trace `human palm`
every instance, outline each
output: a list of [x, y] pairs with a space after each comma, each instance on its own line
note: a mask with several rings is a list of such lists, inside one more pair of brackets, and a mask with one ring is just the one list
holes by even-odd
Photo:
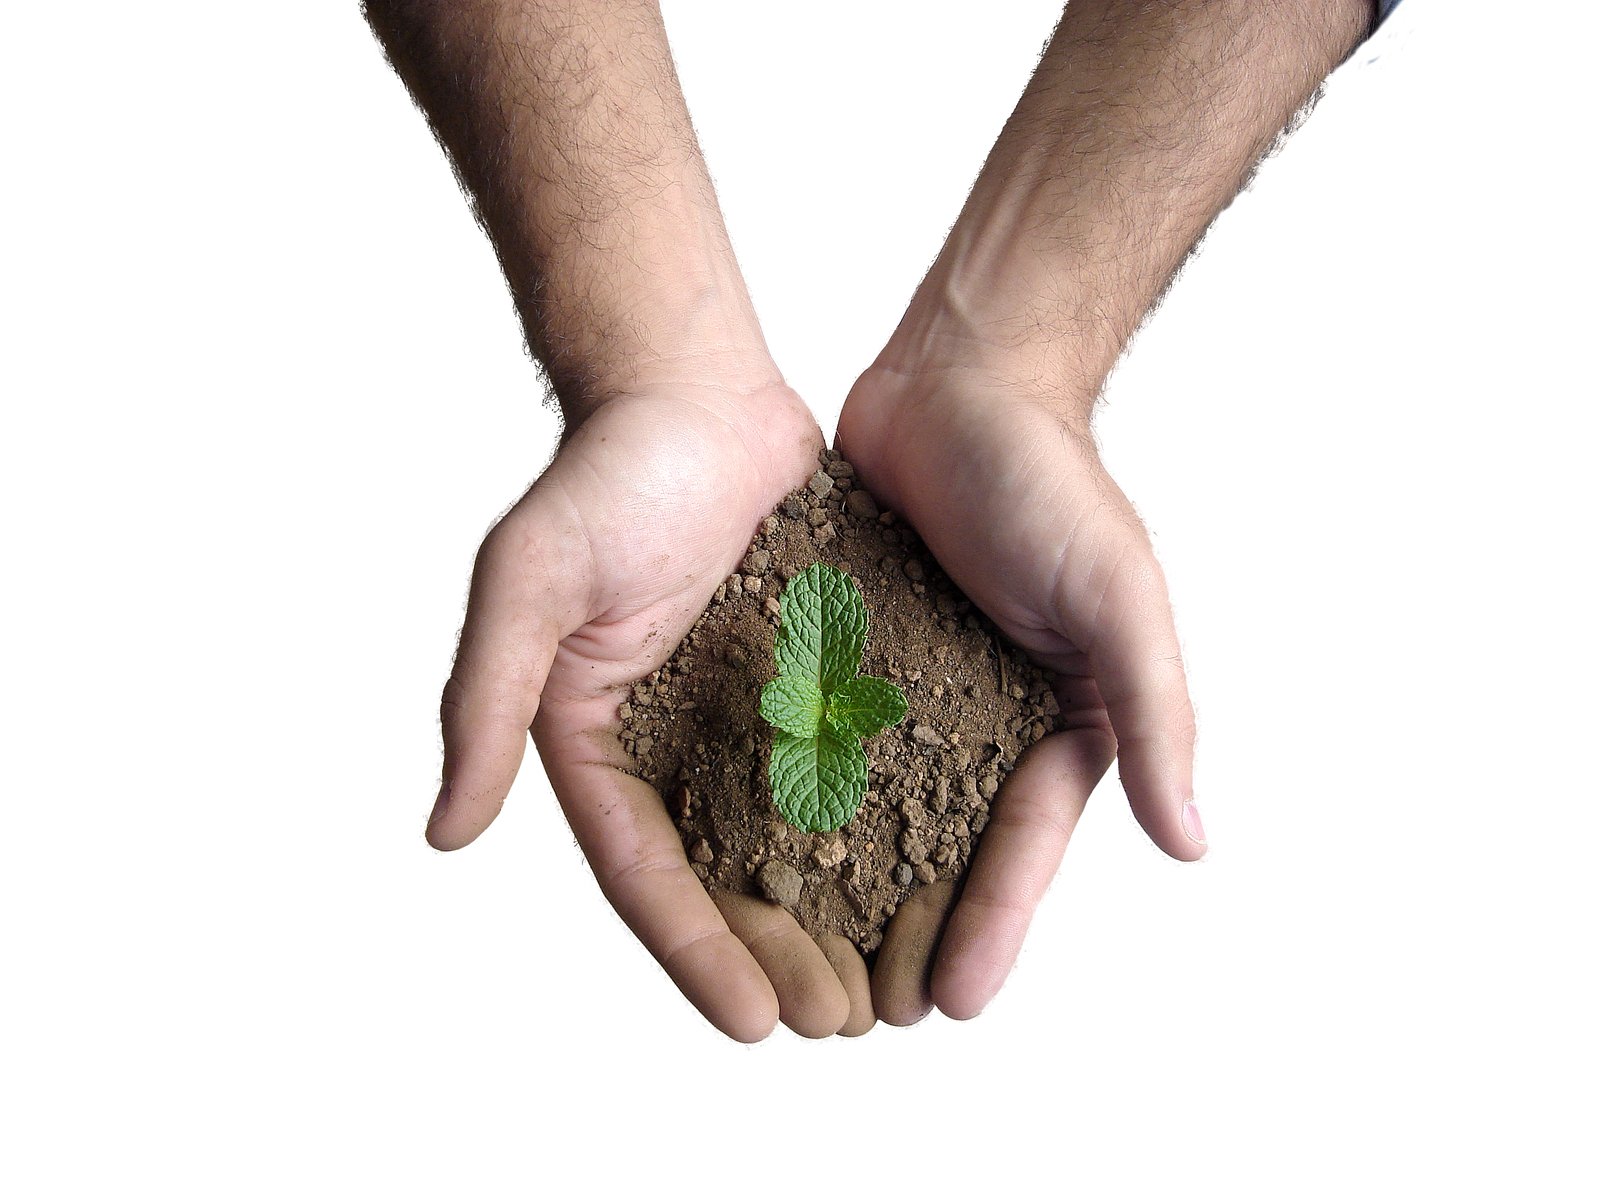
[[719, 1029], [745, 1041], [765, 1036], [779, 1017], [802, 1033], [825, 1036], [847, 1025], [853, 1015], [843, 979], [865, 981], [865, 965], [832, 960], [782, 911], [743, 897], [711, 899], [690, 869], [660, 796], [630, 773], [618, 736], [617, 707], [629, 685], [664, 662], [740, 559], [759, 520], [814, 469], [821, 438], [814, 420], [793, 392], [778, 385], [751, 392], [678, 385], [609, 401], [567, 434], [553, 463], [486, 538], [477, 559], [461, 646], [441, 704], [445, 746], [444, 788], [429, 827], [429, 840], [442, 850], [465, 846], [492, 821], [516, 775], [530, 726], [553, 789], [607, 898], [689, 998]]
[[1154, 842], [1173, 857], [1192, 860], [1204, 854], [1204, 834], [1192, 803], [1193, 716], [1162, 575], [1133, 507], [1103, 469], [1083, 418], [987, 369], [970, 368], [908, 374], [874, 368], [858, 381], [840, 417], [838, 444], [870, 488], [912, 523], [946, 571], [1015, 643], [1056, 674], [1064, 730], [1036, 745], [1006, 782], [958, 902], [953, 887], [929, 889], [919, 902], [906, 904], [894, 920], [916, 928], [906, 952], [884, 955], [873, 976], [873, 992], [880, 1016], [899, 1024], [920, 1018], [933, 1003], [954, 1017], [974, 1016], [998, 990], [1015, 959], [1030, 918], [1059, 862], [1088, 794], [1116, 755], [1133, 811]]

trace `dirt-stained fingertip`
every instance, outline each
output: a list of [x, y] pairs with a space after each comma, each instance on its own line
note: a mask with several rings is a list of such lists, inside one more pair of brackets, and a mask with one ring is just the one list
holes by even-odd
[[863, 1036], [876, 1026], [877, 1019], [872, 1000], [870, 978], [866, 963], [852, 942], [840, 935], [827, 933], [815, 939], [843, 985], [849, 1001], [849, 1016], [837, 1032], [841, 1036], [852, 1038]]
[[799, 1036], [816, 1039], [831, 1037], [850, 1020], [852, 1005], [843, 983], [823, 951], [783, 907], [755, 897], [717, 892], [712, 898], [734, 936], [742, 942], [776, 994], [779, 1020]]
[[934, 1008], [931, 986], [935, 954], [957, 895], [957, 881], [946, 879], [921, 887], [901, 905], [889, 923], [871, 979], [872, 1000], [877, 1016], [887, 1024], [906, 1027], [922, 1021]]

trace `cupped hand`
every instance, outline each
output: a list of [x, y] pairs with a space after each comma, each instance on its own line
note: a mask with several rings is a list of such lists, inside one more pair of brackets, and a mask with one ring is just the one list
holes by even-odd
[[1031, 917], [1054, 873], [1091, 790], [1116, 757], [1124, 790], [1138, 820], [1156, 845], [1176, 859], [1196, 860], [1206, 852], [1205, 836], [1192, 795], [1194, 721], [1164, 579], [1138, 515], [1102, 467], [1088, 428], [1088, 403], [1069, 405], [992, 367], [944, 365], [939, 370], [906, 372], [875, 367], [859, 379], [842, 412], [837, 444], [868, 486], [912, 523], [948, 574], [1018, 646], [1056, 674], [1063, 729], [1032, 747], [1000, 792], [963, 889], [943, 882], [922, 890], [895, 915], [873, 973], [876, 1014], [894, 1024], [914, 1023], [935, 1005], [952, 1018], [974, 1017], [995, 996], [1015, 961]]
[[552, 464], [487, 536], [478, 555], [457, 659], [443, 695], [444, 782], [426, 833], [432, 846], [451, 851], [471, 843], [495, 818], [519, 768], [530, 728], [556, 796], [608, 900], [681, 989], [717, 1028], [740, 1041], [764, 1038], [778, 1019], [806, 1036], [864, 1032], [872, 1023], [866, 968], [852, 948], [810, 939], [782, 908], [743, 897], [711, 898], [690, 868], [661, 796], [632, 774], [619, 740], [617, 710], [627, 688], [666, 660], [745, 552], [758, 521], [815, 469], [821, 436], [814, 420], [795, 394], [779, 384], [744, 390], [671, 383], [610, 400], [569, 431]]

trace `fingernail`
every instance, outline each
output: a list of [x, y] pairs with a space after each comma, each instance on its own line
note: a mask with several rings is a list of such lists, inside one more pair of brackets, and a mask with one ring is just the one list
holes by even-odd
[[1207, 844], [1204, 828], [1199, 811], [1193, 800], [1189, 800], [1184, 803], [1181, 814], [1181, 822], [1184, 833], [1192, 841], [1201, 845]]
[[441, 786], [435, 803], [428, 819], [427, 828], [431, 829], [434, 824], [442, 817], [448, 807], [450, 787], [447, 780]]

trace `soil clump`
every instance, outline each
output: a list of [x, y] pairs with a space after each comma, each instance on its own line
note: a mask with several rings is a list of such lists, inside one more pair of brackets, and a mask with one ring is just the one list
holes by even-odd
[[[814, 476], [762, 521], [738, 571], [719, 586], [708, 608], [662, 668], [637, 683], [619, 709], [623, 740], [640, 776], [661, 791], [682, 837], [692, 867], [710, 890], [760, 895], [789, 909], [809, 933], [841, 933], [869, 955], [878, 948], [886, 921], [917, 887], [962, 874], [990, 815], [990, 804], [1023, 750], [1056, 728], [1059, 710], [1047, 675], [1004, 639], [938, 567], [913, 530], [857, 485], [852, 465], [827, 449]], [[868, 790], [855, 817], [840, 831], [809, 835], [785, 823], [774, 806], [767, 777], [771, 729], [758, 713], [760, 687], [777, 674], [774, 653], [779, 594], [789, 579], [818, 560], [848, 572], [861, 589], [870, 618], [861, 671], [893, 680], [907, 695], [906, 720], [863, 743], [869, 762]]]

